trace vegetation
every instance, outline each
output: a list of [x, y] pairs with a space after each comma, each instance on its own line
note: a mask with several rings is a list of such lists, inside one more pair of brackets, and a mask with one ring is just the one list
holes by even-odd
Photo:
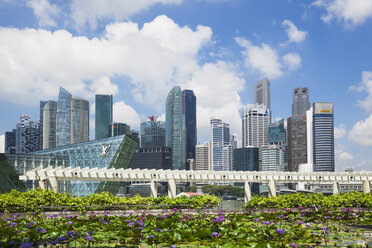
[[224, 186], [218, 185], [203, 185], [202, 187], [202, 191], [209, 194], [218, 196], [220, 197], [224, 195], [233, 195], [239, 197], [244, 197], [244, 189], [243, 187], [239, 187], [228, 185]]

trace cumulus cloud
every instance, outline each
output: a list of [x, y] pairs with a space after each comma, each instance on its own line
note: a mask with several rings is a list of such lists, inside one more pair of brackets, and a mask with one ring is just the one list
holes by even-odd
[[90, 89], [92, 90], [94, 94], [110, 94], [115, 95], [118, 91], [118, 87], [117, 85], [112, 83], [109, 77], [105, 76], [102, 76], [96, 80], [90, 85]]
[[347, 133], [345, 126], [346, 125], [340, 124], [339, 126], [334, 128], [334, 138], [337, 139], [343, 138]]
[[342, 145], [337, 145], [335, 151], [336, 156], [336, 160], [343, 161], [350, 161], [354, 159], [354, 156], [351, 154], [345, 151], [346, 147]]
[[80, 29], [81, 28], [88, 26], [92, 29], [96, 29], [98, 21], [107, 19], [110, 20], [119, 21], [128, 20], [131, 16], [156, 4], [162, 4], [166, 5], [173, 4], [178, 4], [182, 3], [182, 0], [139, 0], [135, 1], [131, 0], [72, 0], [70, 8], [71, 10], [71, 18], [75, 26]]
[[326, 10], [327, 14], [323, 15], [321, 18], [324, 22], [329, 23], [334, 19], [338, 21], [342, 22], [348, 27], [352, 27], [364, 23], [367, 19], [372, 17], [372, 1], [368, 0], [318, 0], [314, 2], [313, 1], [313, 5], [317, 6]]
[[263, 43], [259, 46], [253, 45], [251, 41], [239, 37], [235, 39], [239, 45], [246, 49], [242, 53], [245, 57], [245, 66], [253, 71], [257, 71], [264, 77], [277, 78], [283, 75], [282, 66], [279, 61], [279, 57], [276, 51], [267, 44]]
[[283, 56], [283, 60], [284, 64], [286, 64], [289, 69], [290, 70], [294, 70], [298, 69], [301, 65], [301, 59], [300, 54], [292, 52], [294, 53], [289, 53]]
[[44, 27], [54, 27], [57, 25], [54, 19], [60, 12], [60, 9], [56, 6], [58, 5], [50, 4], [48, 0], [29, 0], [26, 5], [32, 9], [35, 16], [37, 17], [39, 26]]
[[0, 153], [4, 153], [5, 151], [5, 135], [3, 134], [1, 135], [0, 136]]
[[349, 133], [349, 139], [353, 141], [362, 146], [372, 146], [372, 113], [367, 119], [359, 121], [354, 125]]
[[286, 32], [288, 36], [288, 41], [285, 43], [283, 44], [294, 43], [300, 43], [304, 41], [305, 40], [308, 33], [306, 31], [302, 31], [297, 28], [294, 24], [294, 23], [289, 20], [284, 20], [282, 23], [283, 26], [286, 27]]
[[131, 129], [138, 129], [140, 126], [141, 121], [140, 118], [139, 114], [129, 105], [128, 105], [123, 101], [119, 101], [121, 102], [115, 102], [113, 105], [113, 112], [114, 122], [118, 122], [125, 123], [129, 125], [130, 125]]

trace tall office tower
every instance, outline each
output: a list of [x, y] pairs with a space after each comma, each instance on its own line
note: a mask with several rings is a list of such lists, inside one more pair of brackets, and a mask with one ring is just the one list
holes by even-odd
[[293, 116], [288, 118], [287, 122], [288, 142], [288, 170], [291, 171], [298, 172], [298, 166], [303, 163], [307, 163], [307, 131], [306, 116]]
[[[259, 171], [259, 148], [255, 147], [242, 147], [244, 148], [239, 148], [235, 149], [234, 154], [234, 171]], [[259, 184], [257, 183], [251, 183], [251, 189], [252, 193], [259, 194]], [[240, 185], [237, 183], [234, 185], [244, 186], [245, 185], [240, 183]]]
[[323, 171], [327, 171], [331, 172], [335, 171], [334, 143], [334, 107], [333, 103], [329, 102], [317, 102], [313, 104], [313, 142], [314, 146], [313, 150], [314, 168], [315, 172]]
[[145, 122], [141, 123], [140, 138], [141, 136], [141, 147], [143, 148], [160, 147], [165, 147], [166, 145], [166, 131], [165, 122], [161, 121], [157, 121], [158, 116], [153, 116], [149, 117], [150, 121]]
[[107, 132], [110, 125], [113, 121], [113, 95], [95, 95], [95, 139], [101, 139], [109, 137], [111, 137], [111, 133]]
[[309, 166], [313, 166], [314, 163], [313, 158], [313, 109], [311, 106], [310, 110], [306, 111], [306, 115], [307, 131], [307, 163]]
[[43, 118], [44, 109], [45, 105], [49, 102], [47, 101], [40, 101], [40, 116], [39, 121], [40, 119], [39, 130], [39, 139], [40, 149], [43, 149], [43, 122], [44, 116]]
[[138, 131], [134, 130], [130, 130], [130, 132], [129, 136], [138, 143], [138, 145], [140, 144], [139, 133]]
[[131, 161], [129, 168], [134, 169], [161, 169], [166, 170], [171, 169], [172, 165], [172, 158], [171, 160], [172, 154], [171, 149], [172, 148], [163, 146], [164, 147], [153, 147], [141, 148], [143, 147], [138, 148]]
[[57, 102], [53, 101], [49, 100], [51, 101], [47, 101], [43, 108], [43, 129], [42, 127], [43, 133], [43, 141], [42, 145], [43, 145], [42, 149], [48, 149], [56, 147], [56, 124], [57, 106]]
[[28, 115], [21, 115], [20, 120], [20, 122], [16, 124], [16, 153], [27, 153], [40, 150], [39, 127], [39, 121], [34, 122], [30, 120], [30, 116]]
[[166, 100], [166, 142], [167, 146], [172, 148], [172, 169], [186, 169], [186, 139], [185, 116], [183, 115], [182, 96], [182, 92], [180, 86], [175, 86], [169, 93]]
[[268, 109], [270, 109], [270, 83], [268, 79], [266, 78], [263, 79], [254, 84], [254, 103], [259, 105], [263, 105]]
[[260, 147], [261, 151], [261, 155], [262, 157], [261, 164], [261, 171], [285, 171], [287, 167], [287, 163], [286, 146], [280, 145], [264, 145]]
[[284, 145], [286, 142], [286, 130], [284, 127], [284, 119], [280, 119], [277, 123], [272, 123], [268, 128], [268, 142], [269, 144], [273, 144]]
[[310, 109], [309, 93], [309, 89], [304, 87], [298, 87], [293, 90], [293, 95], [292, 112], [292, 116], [299, 116], [306, 115], [306, 111]]
[[182, 93], [182, 98], [183, 114], [185, 117], [186, 139], [186, 159], [195, 159], [195, 147], [197, 143], [197, 137], [196, 114], [196, 98], [193, 91], [191, 90], [183, 90]]
[[5, 132], [5, 142], [4, 140], [5, 146], [5, 153], [14, 154], [16, 153], [16, 129], [14, 129], [10, 132]]
[[229, 154], [230, 162], [229, 160], [230, 165], [230, 169], [228, 170], [233, 171], [234, 169], [234, 152], [236, 148], [237, 150], [237, 143], [236, 136], [231, 134], [230, 137], [230, 145]]
[[57, 136], [56, 146], [60, 146], [89, 141], [89, 102], [82, 98], [74, 96], [62, 87], [60, 89], [58, 102], [57, 104], [56, 127], [56, 138]]
[[270, 121], [270, 111], [263, 105], [251, 104], [247, 104], [249, 105], [245, 106], [242, 115], [242, 139], [243, 147], [253, 146], [255, 147], [259, 147], [268, 143], [268, 128]]
[[109, 125], [109, 131], [110, 137], [112, 137], [122, 135], [130, 135], [130, 126], [125, 123], [118, 123], [114, 122]]
[[223, 123], [221, 119], [211, 118], [211, 141], [212, 163], [212, 169], [215, 171], [227, 171], [231, 169], [230, 159], [229, 155], [231, 151], [228, 149], [231, 149], [230, 138], [230, 129], [229, 124]]
[[211, 148], [211, 142], [209, 141], [204, 144], [198, 145], [197, 144], [195, 149], [196, 151], [195, 157], [196, 163], [196, 170], [212, 170]]

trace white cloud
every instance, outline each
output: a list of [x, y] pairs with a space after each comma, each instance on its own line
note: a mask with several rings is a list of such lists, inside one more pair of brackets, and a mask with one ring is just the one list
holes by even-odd
[[254, 71], [258, 71], [262, 77], [277, 78], [283, 75], [282, 66], [279, 61], [278, 53], [267, 44], [263, 43], [262, 42], [261, 47], [253, 45], [250, 41], [243, 38], [237, 37], [236, 41], [239, 45], [246, 49], [242, 53], [245, 57], [245, 66], [250, 69]]
[[327, 11], [327, 14], [322, 16], [321, 18], [324, 22], [329, 23], [334, 19], [341, 22], [344, 22], [347, 27], [352, 27], [364, 23], [367, 19], [372, 17], [372, 0], [318, 0], [314, 2], [313, 1], [313, 5], [323, 8]]
[[299, 29], [289, 20], [284, 20], [282, 23], [283, 26], [287, 27], [286, 30], [286, 32], [288, 36], [288, 41], [284, 44], [293, 43], [299, 43], [303, 42], [308, 34], [306, 31], [297, 30]]
[[359, 121], [354, 125], [349, 133], [349, 139], [353, 141], [362, 146], [372, 146], [372, 113], [367, 119]]
[[[345, 149], [346, 147], [342, 145], [337, 145], [335, 151], [336, 156], [336, 160], [337, 160], [342, 163], [344, 161], [350, 161], [354, 159], [354, 156], [351, 154], [345, 151]], [[337, 161], [336, 163], [338, 164]]]
[[335, 127], [334, 130], [334, 138], [337, 139], [343, 138], [347, 133], [345, 126], [346, 125], [340, 124], [339, 127]]
[[27, 5], [31, 8], [32, 8], [34, 14], [38, 19], [39, 26], [44, 27], [54, 27], [58, 24], [52, 19], [55, 17], [60, 13], [60, 9], [55, 5], [54, 4], [50, 4], [48, 0], [28, 0]]
[[162, 4], [167, 5], [174, 4], [178, 4], [182, 3], [182, 0], [135, 0], [137, 1], [129, 0], [72, 0], [70, 8], [71, 8], [71, 17], [74, 23], [77, 28], [82, 28], [88, 26], [94, 30], [97, 26], [98, 21], [107, 19], [110, 20], [119, 21], [128, 20], [132, 15], [140, 12], [140, 11], [148, 9], [151, 6], [157, 4]]
[[298, 69], [301, 65], [301, 59], [300, 54], [292, 52], [294, 53], [289, 53], [283, 56], [283, 62], [288, 66], [289, 70], [294, 70]]
[[105, 76], [102, 76], [96, 80], [90, 85], [90, 89], [92, 90], [94, 94], [110, 94], [115, 95], [118, 91], [118, 87], [117, 85], [112, 83], [109, 77]]
[[113, 112], [114, 122], [118, 122], [125, 123], [129, 125], [130, 125], [131, 129], [137, 129], [140, 127], [140, 123], [141, 123], [139, 114], [129, 105], [128, 105], [123, 101], [119, 101], [121, 102], [115, 102], [113, 105]]
[[0, 136], [0, 153], [4, 153], [5, 151], [5, 135], [3, 134], [1, 135]]

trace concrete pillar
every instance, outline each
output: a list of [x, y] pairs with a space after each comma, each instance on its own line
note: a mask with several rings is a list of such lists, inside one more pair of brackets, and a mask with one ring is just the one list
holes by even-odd
[[47, 180], [39, 180], [38, 183], [39, 183], [39, 187], [42, 189], [47, 189]]
[[363, 193], [367, 194], [365, 193], [370, 193], [371, 191], [371, 186], [369, 181], [368, 180], [364, 180], [363, 183]]
[[175, 198], [176, 194], [176, 183], [174, 179], [172, 178], [173, 179], [169, 179], [168, 182], [168, 194], [169, 198]]
[[150, 184], [151, 194], [153, 198], [157, 198], [157, 182], [155, 181], [150, 181]]
[[57, 193], [58, 191], [58, 181], [56, 177], [49, 177], [49, 180], [52, 190]]
[[245, 198], [245, 202], [249, 202], [251, 199], [251, 187], [250, 182], [246, 181], [244, 185], [244, 189], [245, 195], [244, 193]]
[[333, 195], [335, 195], [339, 193], [339, 183], [335, 181], [334, 183], [333, 181]]
[[271, 197], [276, 196], [276, 185], [274, 180], [269, 180], [268, 185], [268, 196]]

